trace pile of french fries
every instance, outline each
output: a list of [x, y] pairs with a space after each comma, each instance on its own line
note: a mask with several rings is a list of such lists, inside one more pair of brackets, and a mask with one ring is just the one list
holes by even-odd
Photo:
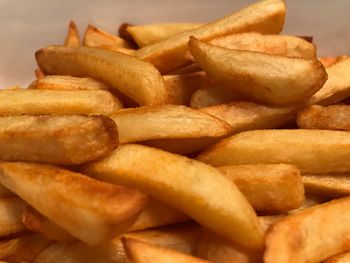
[[82, 41], [75, 23], [71, 21], [64, 44], [42, 48], [35, 53], [38, 68], [35, 72], [36, 78], [27, 88], [9, 87], [0, 91], [0, 259], [9, 262], [59, 263], [107, 262], [160, 263], [172, 262], [255, 263], [331, 263], [350, 262], [350, 196], [350, 154], [350, 107], [346, 103], [350, 95], [350, 57], [318, 58], [311, 38], [279, 35], [285, 21], [286, 8], [283, 0], [263, 0], [216, 21], [205, 24], [195, 24], [121, 25], [118, 37], [89, 24]]

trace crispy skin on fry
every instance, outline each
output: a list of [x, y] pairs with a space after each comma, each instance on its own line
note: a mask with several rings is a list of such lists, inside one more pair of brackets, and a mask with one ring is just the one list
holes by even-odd
[[238, 101], [242, 99], [243, 98], [231, 89], [229, 89], [222, 87], [215, 85], [217, 86], [206, 88], [200, 89], [193, 93], [192, 97], [191, 98], [190, 105], [192, 108], [196, 108], [198, 109], [217, 105], [227, 103], [234, 101]]
[[301, 111], [298, 115], [297, 122], [299, 127], [303, 129], [314, 129], [337, 130], [345, 130], [350, 131], [350, 105], [332, 105], [325, 107], [323, 106], [313, 105]]
[[316, 58], [312, 59], [307, 59], [281, 56], [249, 51], [228, 49], [207, 44], [191, 37], [189, 45], [192, 54], [197, 63], [208, 75], [212, 79], [218, 84], [235, 91], [239, 94], [254, 101], [264, 103], [278, 105], [298, 103], [305, 100], [321, 88], [327, 79], [327, 74], [322, 64]]
[[350, 133], [343, 131], [309, 130], [297, 129], [299, 130], [260, 130], [243, 132], [232, 136], [214, 145], [200, 154], [197, 159], [203, 162], [216, 166], [236, 164], [268, 164], [279, 163], [294, 164], [301, 170], [302, 174], [319, 174], [350, 172], [350, 162], [348, 161], [350, 157]]
[[34, 208], [75, 237], [91, 245], [95, 245], [104, 241], [108, 241], [117, 235], [124, 232], [133, 224], [145, 205], [146, 200], [146, 196], [137, 190], [121, 186], [114, 185], [97, 181], [83, 175], [52, 166], [27, 163], [8, 163], [4, 162], [0, 164], [0, 182], [18, 195]]
[[77, 27], [73, 20], [71, 20], [69, 24], [68, 31], [64, 44], [64, 46], [71, 47], [80, 47], [80, 41], [79, 32]]
[[209, 166], [188, 158], [145, 146], [128, 144], [120, 146], [113, 154], [106, 158], [85, 166], [83, 171], [97, 179], [136, 187], [148, 193], [158, 199], [175, 207], [218, 234], [249, 248], [260, 249], [262, 240], [262, 231], [254, 211], [237, 187], [217, 170]]
[[24, 114], [35, 115], [51, 114], [58, 115], [66, 115], [85, 114], [89, 115], [104, 114], [109, 114], [123, 107], [122, 106], [121, 102], [108, 91], [100, 90], [73, 90], [69, 91], [49, 90], [24, 90], [4, 90], [0, 91], [0, 115], [20, 115]]
[[22, 222], [21, 216], [23, 212], [26, 205], [24, 201], [17, 197], [8, 197], [6, 198], [1, 198], [0, 201], [0, 236], [3, 237], [12, 234], [21, 232], [25, 230], [25, 226]]
[[350, 178], [349, 174], [332, 174], [328, 175], [303, 175], [302, 179], [305, 187], [305, 191], [309, 193], [317, 194], [322, 196], [333, 197], [337, 197], [346, 196], [350, 195]]
[[109, 153], [118, 146], [118, 133], [117, 128], [114, 122], [108, 118], [103, 116], [66, 116], [62, 116], [20, 116], [0, 117], [0, 160], [13, 161], [26, 161], [64, 165], [70, 165], [79, 164], [94, 160]]
[[327, 259], [322, 263], [345, 263], [350, 262], [350, 252], [346, 252], [339, 254], [331, 257]]
[[151, 261], [154, 263], [175, 263], [179, 262], [188, 263], [209, 263], [209, 261], [203, 259], [197, 258], [188, 254], [183, 253], [167, 248], [150, 244], [140, 240], [132, 238], [123, 237], [122, 240], [127, 257], [131, 262], [136, 263], [148, 263]]
[[49, 74], [70, 75], [80, 77], [85, 77], [87, 76], [101, 80], [112, 87], [118, 90], [141, 105], [158, 105], [166, 103], [167, 99], [167, 95], [161, 75], [151, 64], [131, 56], [103, 49], [83, 47], [79, 48], [72, 48], [57, 46], [52, 46], [38, 50], [36, 53], [36, 59], [39, 66], [44, 72]]
[[286, 8], [283, 1], [279, 0], [264, 0], [250, 6], [216, 21], [204, 25], [198, 28], [177, 34], [165, 40], [142, 48], [135, 52], [135, 56], [150, 62], [156, 66], [163, 74], [184, 66], [192, 61], [192, 59], [188, 52], [188, 45], [189, 37], [192, 36], [204, 41], [208, 41], [223, 36], [238, 33], [253, 31], [266, 34], [270, 34], [279, 33], [283, 26]]
[[282, 212], [300, 207], [304, 200], [304, 186], [298, 168], [292, 165], [278, 164], [261, 165], [240, 165], [222, 166], [218, 168], [224, 175], [236, 184], [239, 190], [243, 193], [255, 210], [261, 211]]
[[118, 127], [119, 137], [120, 143], [126, 143], [158, 139], [173, 138], [190, 138], [213, 137], [219, 137], [228, 134], [231, 130], [229, 125], [224, 121], [210, 115], [184, 106], [176, 105], [165, 105], [161, 106], [154, 106], [142, 107], [117, 111], [109, 117], [114, 120]]
[[273, 225], [267, 234], [266, 239], [266, 248], [264, 256], [264, 262], [269, 263], [280, 262], [289, 263], [302, 262], [315, 263], [319, 262], [333, 255], [349, 250], [350, 246], [348, 241], [350, 236], [350, 226], [348, 222], [350, 219], [350, 198], [343, 198], [309, 208], [297, 214], [289, 216]]

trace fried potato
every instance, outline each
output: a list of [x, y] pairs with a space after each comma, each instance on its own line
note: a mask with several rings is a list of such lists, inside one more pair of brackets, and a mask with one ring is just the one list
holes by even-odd
[[306, 209], [323, 203], [329, 201], [329, 198], [323, 196], [307, 193], [305, 193], [305, 199], [303, 203], [299, 208], [288, 211], [288, 213], [286, 214], [291, 215], [296, 214]]
[[174, 74], [172, 75], [192, 73], [196, 72], [201, 71], [201, 70], [197, 64], [195, 63], [188, 65], [175, 70], [168, 74]]
[[24, 90], [0, 90], [0, 115], [20, 115], [24, 114], [35, 115], [49, 114], [60, 115], [66, 115], [85, 114], [89, 115], [100, 114], [109, 114], [123, 107], [122, 106], [121, 102], [108, 91], [100, 90], [79, 90], [69, 91], [47, 90]]
[[188, 45], [189, 37], [192, 36], [204, 41], [209, 41], [216, 38], [232, 34], [253, 31], [266, 34], [270, 34], [279, 33], [282, 29], [284, 21], [286, 9], [283, 0], [264, 0], [243, 9], [218, 20], [195, 29], [179, 33], [167, 39], [151, 45], [142, 48], [135, 52], [136, 56], [152, 63], [164, 74], [191, 63], [192, 59], [188, 51]]
[[350, 133], [343, 131], [309, 130], [297, 129], [299, 130], [260, 130], [243, 132], [222, 141], [214, 145], [200, 154], [197, 159], [200, 161], [216, 166], [240, 164], [266, 164], [283, 163], [296, 165], [300, 170], [302, 174], [321, 174], [346, 172], [350, 172], [350, 165], [349, 161], [350, 155]]
[[36, 59], [40, 68], [47, 74], [71, 75], [79, 77], [90, 77], [98, 79], [104, 82], [132, 99], [140, 105], [159, 105], [167, 102], [167, 95], [163, 80], [159, 72], [151, 64], [131, 56], [103, 49], [83, 47], [79, 48], [72, 48], [56, 46], [52, 46], [38, 50], [36, 53]]
[[204, 88], [210, 86], [211, 84], [207, 76], [204, 72], [194, 72], [194, 73], [175, 75], [164, 75], [164, 83], [168, 93], [169, 100], [168, 100], [170, 104], [183, 105], [189, 105], [192, 95], [196, 90]]
[[102, 48], [127, 54], [131, 54], [135, 51], [129, 43], [125, 40], [117, 36], [111, 34], [96, 27], [92, 25], [88, 25], [88, 26], [85, 33], [83, 41], [83, 45], [87, 47], [100, 48]]
[[1, 198], [0, 201], [0, 237], [8, 236], [8, 235], [21, 232], [25, 230], [25, 226], [22, 222], [21, 216], [23, 212], [26, 205], [24, 201], [17, 197], [8, 197], [6, 198]]
[[330, 66], [326, 69], [328, 75], [328, 79], [322, 88], [311, 97], [308, 102], [308, 105], [318, 104], [321, 105], [329, 105], [337, 103], [350, 96], [350, 76], [348, 73], [350, 69], [350, 57], [340, 61]]
[[209, 43], [213, 45], [230, 49], [241, 50], [245, 50], [261, 52], [269, 54], [285, 56], [290, 57], [294, 57], [307, 58], [311, 59], [316, 57], [316, 46], [301, 38], [293, 36], [285, 35], [264, 35], [259, 33], [253, 32], [246, 32], [248, 33], [234, 34], [211, 40]]
[[151, 261], [154, 263], [175, 263], [179, 262], [188, 263], [209, 263], [209, 261], [203, 259], [197, 258], [188, 254], [183, 253], [167, 248], [150, 244], [143, 241], [132, 238], [123, 237], [122, 240], [128, 259], [133, 263], [148, 263]]
[[32, 262], [36, 256], [40, 254], [44, 249], [50, 245], [51, 241], [45, 238], [38, 234], [27, 234], [13, 239], [5, 240], [0, 240], [0, 259], [9, 261], [10, 262], [22, 262], [26, 261]]
[[7, 189], [7, 188], [0, 184], [0, 198], [6, 197], [10, 197], [14, 196], [14, 193]]
[[136, 46], [138, 46], [137, 45], [132, 36], [127, 30], [127, 28], [135, 25], [128, 23], [123, 23], [119, 26], [118, 31], [118, 33], [120, 37], [129, 42], [131, 45]]
[[104, 241], [110, 240], [118, 234], [125, 232], [135, 221], [142, 210], [146, 202], [146, 196], [137, 190], [121, 186], [114, 185], [97, 181], [83, 175], [63, 169], [52, 166], [27, 163], [8, 163], [4, 162], [0, 164], [0, 183], [14, 192], [39, 212], [61, 227], [75, 237], [91, 245], [95, 245]]
[[119, 139], [121, 143], [126, 143], [156, 139], [173, 138], [190, 138], [213, 137], [219, 137], [228, 134], [231, 130], [229, 125], [225, 122], [215, 117], [187, 107], [178, 105], [164, 105], [162, 106], [142, 107], [117, 111], [109, 116], [117, 123], [119, 134]]
[[188, 158], [145, 146], [128, 144], [120, 146], [114, 153], [104, 159], [87, 165], [83, 168], [83, 172], [97, 179], [136, 187], [156, 198], [171, 205], [194, 219], [201, 224], [214, 232], [246, 247], [257, 249], [262, 247], [262, 231], [254, 211], [243, 195], [234, 184], [217, 170], [209, 166]]
[[341, 55], [343, 56], [333, 57], [322, 57], [317, 59], [326, 67], [328, 67], [334, 64], [347, 58], [349, 58], [345, 55]]
[[45, 75], [43, 71], [41, 71], [38, 67], [34, 72], [36, 78], [39, 79], [45, 77]]
[[321, 88], [327, 79], [327, 74], [322, 64], [316, 58], [312, 59], [294, 58], [249, 51], [228, 49], [207, 44], [191, 37], [189, 45], [192, 54], [197, 63], [208, 75], [212, 79], [218, 84], [235, 91], [239, 94], [254, 101], [264, 103], [278, 105], [298, 103], [304, 101]]
[[118, 132], [115, 123], [111, 120], [103, 116], [66, 116], [20, 116], [0, 117], [0, 160], [11, 161], [25, 161], [65, 165], [73, 165], [91, 161], [107, 154], [117, 147], [118, 143]]
[[305, 129], [314, 129], [337, 130], [345, 130], [350, 131], [350, 105], [332, 105], [325, 107], [323, 106], [313, 105], [301, 111], [298, 115], [297, 122], [299, 127]]
[[329, 258], [322, 262], [325, 263], [346, 263], [350, 261], [350, 252], [348, 252], [350, 251], [346, 252], [333, 256]]
[[296, 111], [297, 111], [295, 107], [274, 107], [261, 105], [251, 102], [232, 102], [228, 104], [222, 104], [205, 108], [201, 108], [200, 111], [207, 113], [225, 121], [232, 127], [232, 133], [237, 133], [243, 131], [261, 129], [267, 129], [278, 128], [284, 125], [289, 123], [295, 119]]
[[261, 164], [259, 165], [241, 165], [223, 166], [218, 168], [226, 177], [235, 183], [238, 188], [245, 196], [254, 209], [259, 211], [282, 212], [297, 208], [301, 206], [304, 200], [304, 186], [298, 168], [292, 165], [280, 164], [275, 164], [265, 165]]
[[64, 46], [71, 47], [79, 47], [81, 46], [80, 42], [80, 38], [78, 29], [76, 25], [72, 19], [69, 24], [68, 31], [64, 44]]
[[156, 43], [161, 41], [167, 39], [172, 36], [185, 31], [192, 30], [204, 25], [199, 23], [165, 23], [163, 24], [155, 24], [135, 26], [133, 25], [127, 26], [126, 30], [132, 37], [139, 47], [142, 47]]
[[320, 195], [330, 197], [337, 197], [346, 196], [350, 195], [350, 174], [331, 174], [329, 175], [303, 175], [302, 179], [305, 187], [306, 192]]
[[349, 242], [350, 230], [350, 225], [348, 222], [350, 219], [350, 198], [343, 198], [309, 208], [295, 215], [289, 216], [273, 225], [266, 237], [266, 248], [264, 256], [264, 262], [268, 263], [281, 262], [287, 263], [304, 262], [315, 263], [320, 262], [333, 255], [349, 250], [350, 246]]
[[213, 106], [221, 104], [228, 103], [233, 101], [242, 100], [242, 97], [235, 92], [231, 89], [224, 88], [224, 87], [215, 86], [213, 87], [212, 87], [200, 89], [193, 93], [193, 94], [190, 101], [190, 106], [197, 109], [202, 108]]

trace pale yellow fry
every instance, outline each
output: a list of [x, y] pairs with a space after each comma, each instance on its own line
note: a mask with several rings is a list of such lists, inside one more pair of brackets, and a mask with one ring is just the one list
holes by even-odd
[[257, 102], [279, 105], [296, 103], [304, 101], [321, 88], [327, 79], [327, 74], [322, 64], [316, 58], [309, 59], [281, 56], [243, 50], [238, 50], [228, 49], [207, 44], [191, 37], [189, 45], [192, 54], [197, 63], [217, 84], [232, 90], [245, 97]]
[[114, 185], [97, 181], [86, 176], [63, 169], [52, 166], [27, 163], [8, 163], [4, 162], [0, 164], [0, 182], [5, 186], [25, 200], [30, 205], [75, 237], [91, 245], [95, 245], [104, 241], [108, 241], [117, 235], [126, 231], [135, 221], [145, 205], [146, 200], [146, 196], [137, 190], [121, 186]]
[[0, 236], [3, 237], [12, 234], [21, 232], [25, 230], [25, 226], [22, 222], [22, 218], [21, 217], [23, 212], [26, 205], [24, 201], [17, 197], [9, 197], [5, 198], [1, 198], [0, 201]]
[[346, 263], [350, 262], [350, 252], [347, 252], [343, 253], [333, 256], [329, 258], [322, 262], [325, 263]]
[[225, 122], [215, 117], [187, 107], [178, 105], [166, 105], [162, 106], [149, 106], [117, 111], [109, 117], [114, 120], [118, 127], [119, 135], [119, 139], [121, 143], [126, 143], [149, 140], [155, 139], [174, 138], [189, 138], [212, 137], [219, 137], [228, 134], [231, 130], [229, 125]]
[[350, 236], [350, 224], [348, 223], [350, 219], [350, 198], [343, 198], [309, 208], [297, 214], [289, 216], [273, 225], [266, 237], [266, 248], [264, 256], [264, 263], [282, 263], [280, 262], [289, 263], [302, 262], [317, 263], [333, 255], [349, 250], [350, 246], [348, 241]]
[[193, 93], [192, 98], [191, 96], [190, 106], [193, 108], [203, 108], [236, 101], [242, 100], [242, 97], [235, 92], [231, 89], [229, 89], [222, 87], [215, 85], [217, 86], [206, 88], [200, 89]]
[[45, 114], [64, 115], [85, 114], [89, 115], [104, 114], [109, 114], [123, 107], [122, 106], [121, 102], [108, 91], [100, 90], [74, 90], [70, 91], [48, 90], [24, 90], [0, 90], [0, 115], [20, 115], [24, 114], [33, 115], [41, 115]]
[[264, 0], [256, 3], [216, 21], [204, 25], [198, 28], [180, 33], [160, 42], [142, 48], [134, 53], [136, 56], [152, 63], [163, 73], [170, 72], [191, 62], [192, 59], [188, 52], [188, 45], [189, 37], [192, 36], [204, 41], [209, 41], [215, 38], [236, 33], [253, 31], [268, 34], [272, 34], [279, 33], [282, 29], [284, 21], [286, 9], [283, 1], [279, 0]]
[[305, 187], [305, 191], [311, 193], [331, 197], [337, 197], [350, 195], [350, 174], [331, 174], [329, 175], [303, 175], [303, 182]]
[[147, 263], [151, 261], [154, 263], [175, 263], [179, 262], [188, 263], [209, 263], [209, 261], [203, 259], [197, 258], [188, 254], [183, 253], [167, 248], [150, 244], [140, 240], [132, 238], [123, 237], [122, 240], [127, 257], [132, 263]]
[[262, 231], [254, 211], [243, 195], [234, 184], [217, 170], [209, 166], [185, 157], [145, 146], [128, 144], [120, 146], [113, 154], [106, 158], [85, 166], [83, 171], [97, 179], [133, 186], [138, 188], [183, 212], [214, 232], [246, 247], [258, 249], [262, 247]]
[[76, 25], [72, 19], [69, 24], [67, 35], [64, 44], [64, 46], [71, 47], [80, 47], [80, 38], [78, 29]]
[[51, 116], [18, 116], [0, 117], [0, 160], [13, 161], [26, 161], [55, 164], [64, 165], [73, 165], [91, 161], [107, 154], [117, 147], [118, 143], [118, 133], [117, 128], [113, 121], [106, 117], [102, 116], [75, 116], [71, 115]]
[[235, 164], [259, 164], [263, 163], [268, 164], [279, 163], [294, 164], [301, 170], [302, 174], [322, 174], [342, 172], [350, 172], [350, 166], [350, 133], [343, 131], [309, 130], [298, 129], [296, 130], [260, 130], [243, 132], [221, 141], [203, 152], [199, 156], [197, 160], [216, 166]]
[[64, 75], [71, 75], [79, 77], [84, 77], [88, 76], [94, 78], [99, 79], [114, 88], [118, 90], [141, 105], [159, 105], [167, 102], [167, 95], [161, 75], [152, 64], [146, 62], [125, 54], [97, 48], [91, 48], [85, 47], [77, 48], [73, 48], [57, 46], [52, 46], [38, 50], [36, 53], [36, 59], [40, 68], [46, 73], [53, 75], [55, 74]]

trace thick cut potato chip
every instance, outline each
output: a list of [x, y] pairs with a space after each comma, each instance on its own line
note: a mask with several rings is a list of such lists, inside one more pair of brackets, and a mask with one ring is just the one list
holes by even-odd
[[79, 48], [73, 48], [57, 46], [52, 46], [38, 50], [36, 53], [36, 59], [39, 66], [44, 72], [48, 74], [71, 75], [79, 77], [84, 77], [89, 76], [101, 80], [112, 87], [129, 97], [141, 105], [159, 105], [167, 102], [167, 95], [163, 80], [159, 72], [151, 64], [128, 55], [103, 49], [83, 47]]
[[216, 166], [239, 164], [270, 164], [279, 163], [294, 164], [301, 170], [302, 174], [322, 174], [342, 172], [350, 172], [350, 162], [348, 161], [350, 157], [350, 133], [343, 131], [309, 130], [298, 129], [296, 130], [260, 130], [243, 132], [222, 141], [214, 145], [200, 154], [197, 160]]
[[188, 46], [189, 37], [192, 36], [204, 41], [209, 41], [215, 38], [232, 34], [252, 31], [269, 34], [279, 33], [282, 29], [285, 16], [286, 8], [282, 0], [264, 0], [211, 23], [206, 24], [198, 28], [180, 33], [160, 42], [142, 48], [134, 53], [136, 56], [152, 63], [163, 73], [170, 72], [191, 62], [192, 58], [189, 53]]
[[305, 109], [298, 114], [297, 122], [299, 127], [305, 129], [314, 129], [337, 130], [345, 130], [350, 131], [350, 105], [331, 105], [326, 107], [322, 106], [314, 105]]
[[0, 117], [0, 160], [13, 161], [26, 161], [64, 165], [73, 165], [91, 161], [107, 154], [117, 147], [118, 143], [118, 133], [117, 128], [114, 122], [108, 118], [103, 116], [96, 116], [65, 115], [61, 116], [18, 116]]
[[261, 129], [267, 129], [278, 128], [286, 124], [287, 124], [295, 119], [297, 109], [292, 107], [276, 107], [266, 106], [258, 104], [251, 102], [232, 102], [228, 104], [222, 104], [205, 108], [201, 108], [200, 111], [207, 113], [225, 121], [232, 127], [232, 133], [237, 133], [243, 131]]
[[80, 41], [79, 32], [77, 27], [75, 23], [71, 20], [69, 24], [68, 31], [64, 44], [65, 46], [70, 47], [80, 47]]
[[200, 89], [193, 93], [192, 98], [191, 96], [190, 106], [193, 108], [198, 108], [196, 109], [203, 108], [231, 102], [242, 100], [242, 96], [239, 95], [231, 89], [229, 89], [222, 87], [215, 85], [217, 86], [206, 88]]
[[75, 237], [91, 245], [95, 245], [104, 241], [108, 241], [117, 235], [126, 231], [135, 221], [142, 210], [146, 202], [146, 196], [137, 190], [121, 186], [114, 185], [97, 181], [83, 175], [52, 166], [27, 163], [8, 163], [4, 162], [0, 164], [0, 182], [23, 199], [34, 208]]
[[109, 116], [114, 120], [118, 127], [119, 135], [119, 139], [121, 143], [126, 143], [158, 139], [183, 138], [219, 137], [228, 134], [231, 129], [229, 125], [226, 122], [208, 114], [183, 106], [177, 105], [164, 105], [162, 106], [154, 106], [142, 107], [117, 111]]
[[88, 115], [105, 114], [109, 114], [123, 107], [122, 106], [121, 102], [108, 91], [100, 90], [74, 90], [70, 91], [48, 90], [24, 90], [0, 90], [0, 115], [20, 115], [24, 114], [35, 115], [51, 114], [58, 115], [65, 115], [84, 114]]
[[12, 234], [21, 232], [25, 230], [25, 226], [22, 222], [22, 214], [26, 205], [24, 201], [17, 197], [9, 197], [5, 198], [1, 198], [0, 201], [0, 236], [3, 237]]
[[188, 254], [183, 253], [167, 248], [150, 244], [143, 241], [132, 238], [123, 237], [122, 240], [126, 253], [128, 259], [133, 263], [149, 263], [150, 261], [153, 263], [176, 263], [180, 262], [185, 263], [209, 263], [209, 261], [203, 259], [197, 258]]
[[120, 146], [115, 152], [105, 159], [86, 165], [82, 170], [97, 179], [136, 187], [160, 200], [173, 206], [191, 217], [214, 232], [248, 248], [260, 249], [262, 245], [262, 230], [254, 211], [243, 195], [234, 184], [217, 170], [212, 167], [188, 158], [145, 146], [128, 144]]
[[266, 248], [264, 258], [264, 263], [292, 263], [299, 262], [318, 263], [331, 256], [349, 250], [350, 244], [348, 241], [350, 237], [350, 226], [348, 223], [350, 219], [350, 198], [343, 198], [309, 208], [297, 214], [289, 216], [273, 225], [267, 234], [266, 239]]
[[333, 197], [347, 196], [350, 195], [350, 174], [331, 174], [329, 175], [303, 175], [302, 179], [305, 187], [305, 191], [309, 193], [317, 194], [322, 196]]
[[304, 186], [298, 168], [292, 165], [280, 164], [261, 165], [241, 165], [223, 166], [218, 168], [224, 175], [236, 184], [238, 188], [245, 196], [254, 209], [259, 211], [282, 212], [297, 208], [301, 206], [304, 200]]
[[346, 252], [339, 254], [331, 257], [327, 259], [322, 263], [346, 263], [350, 262], [350, 252]]
[[249, 51], [228, 49], [207, 44], [192, 37], [189, 43], [191, 52], [198, 65], [219, 85], [232, 89], [243, 96], [257, 102], [279, 105], [297, 103], [305, 100], [321, 88], [327, 79], [327, 74], [322, 64], [316, 58], [312, 59], [294, 58]]

